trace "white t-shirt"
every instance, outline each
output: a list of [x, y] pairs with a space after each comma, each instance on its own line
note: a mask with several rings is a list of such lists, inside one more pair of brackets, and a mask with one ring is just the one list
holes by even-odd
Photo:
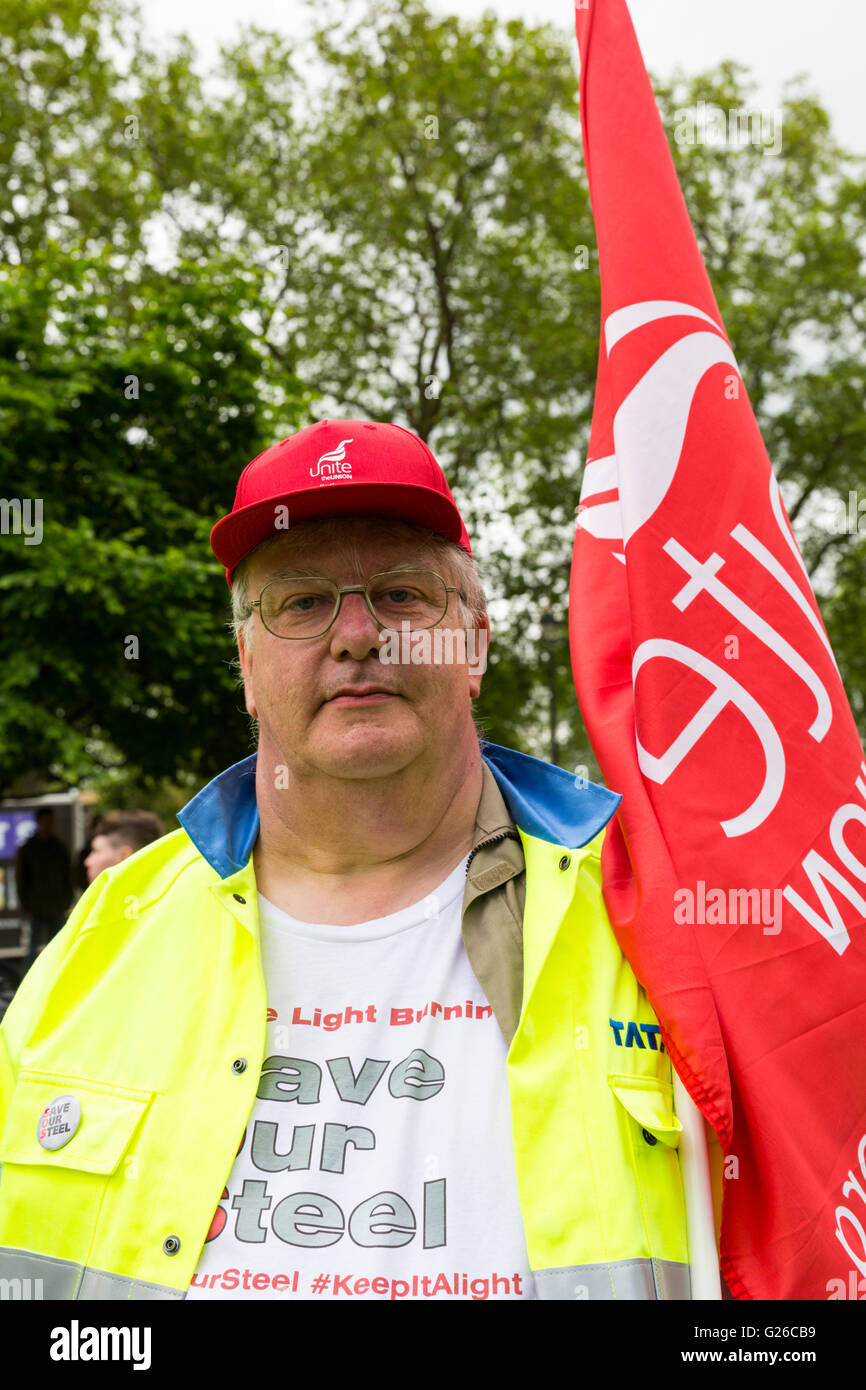
[[511, 1133], [504, 1038], [464, 952], [461, 924], [466, 858], [435, 891], [413, 906], [373, 921], [347, 926], [304, 923], [293, 918], [259, 895], [263, 967], [268, 1001], [268, 1051], [249, 1123], [187, 1298], [316, 1299], [444, 1299], [535, 1298], [518, 1201]]

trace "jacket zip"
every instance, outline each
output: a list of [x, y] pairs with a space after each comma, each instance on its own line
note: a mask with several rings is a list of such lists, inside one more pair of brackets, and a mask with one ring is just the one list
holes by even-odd
[[517, 832], [512, 830], [507, 830], [497, 833], [486, 840], [484, 840], [474, 847], [468, 856], [466, 868], [466, 873], [468, 877], [469, 868], [474, 857], [480, 850], [493, 845], [507, 838], [512, 838], [519, 841], [519, 836]]

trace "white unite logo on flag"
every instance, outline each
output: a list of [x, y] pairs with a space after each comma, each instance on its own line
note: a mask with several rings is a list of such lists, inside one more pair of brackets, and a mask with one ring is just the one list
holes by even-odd
[[[626, 306], [608, 316], [604, 328], [606, 354], [630, 333], [651, 322], [673, 316], [691, 316], [710, 324], [715, 331], [698, 330], [686, 334], [659, 356], [617, 409], [613, 425], [615, 453], [587, 461], [580, 496], [579, 526], [597, 538], [622, 540], [623, 550], [612, 552], [624, 563], [624, 547], [635, 532], [654, 514], [666, 495], [676, 474], [695, 391], [707, 370], [724, 362], [740, 375], [736, 359], [718, 324], [705, 312], [689, 304], [673, 301], [646, 301]], [[617, 489], [619, 494], [615, 499], [584, 507], [591, 498]]]
[[351, 461], [346, 459], [345, 445], [354, 441], [351, 437], [341, 441], [336, 447], [320, 456], [315, 466], [309, 469], [311, 478], [319, 477], [323, 479], [333, 479], [352, 478], [352, 468]]
[[[694, 395], [702, 378], [711, 367], [724, 362], [740, 374], [733, 351], [714, 321], [702, 309], [675, 301], [645, 301], [616, 310], [605, 322], [605, 345], [607, 353], [630, 332], [654, 320], [675, 315], [695, 317], [714, 326], [714, 333], [701, 329], [684, 335], [659, 356], [628, 394], [613, 418], [615, 453], [587, 463], [580, 501], [617, 488], [619, 497], [581, 511], [580, 527], [600, 539], [622, 539], [623, 552], [612, 552], [624, 564], [627, 542], [660, 507], [677, 472]], [[656, 659], [674, 660], [703, 676], [714, 691], [662, 755], [651, 754], [636, 737], [639, 766], [644, 776], [662, 786], [730, 702], [740, 711], [759, 739], [766, 763], [764, 783], [749, 808], [719, 824], [728, 838], [756, 830], [774, 810], [784, 789], [786, 764], [783, 744], [769, 715], [737, 679], [698, 650], [665, 638], [649, 638], [640, 643], [633, 655], [633, 682], [646, 662]], [[700, 592], [707, 592], [772, 650], [811, 689], [818, 710], [808, 732], [819, 743], [832, 723], [832, 705], [828, 692], [812, 668], [789, 642], [717, 577], [725, 561], [716, 553], [701, 562], [672, 536], [663, 547], [690, 578], [671, 602], [683, 612]], [[739, 524], [729, 534], [779, 583], [813, 627], [832, 659], [832, 652], [814, 608], [777, 558], [745, 527]], [[774, 522], [798, 563], [812, 597], [803, 562], [785, 519], [777, 482], [770, 469], [770, 503]]]
[[[600, 540], [620, 540], [623, 548], [611, 554], [627, 568], [626, 549], [631, 538], [658, 511], [677, 473], [694, 395], [703, 376], [714, 365], [725, 363], [740, 375], [734, 355], [716, 322], [696, 307], [674, 301], [650, 301], [630, 305], [609, 315], [604, 327], [607, 352], [628, 333], [645, 324], [674, 314], [699, 318], [716, 330], [687, 332], [653, 361], [616, 411], [613, 423], [614, 453], [587, 462], [580, 504], [607, 492], [608, 498], [581, 508], [579, 527]], [[772, 715], [742, 682], [691, 643], [701, 641], [700, 621], [686, 643], [650, 634], [635, 647], [631, 675], [635, 690], [635, 739], [639, 768], [646, 779], [663, 786], [694, 750], [710, 768], [713, 758], [702, 742], [729, 704], [745, 719], [758, 740], [764, 759], [764, 781], [748, 806], [717, 824], [728, 839], [758, 831], [776, 808], [785, 789], [787, 766], [785, 747]], [[788, 669], [788, 688], [793, 677], [809, 691], [814, 711], [803, 732], [820, 745], [833, 725], [834, 707], [830, 692], [812, 664], [790, 640], [805, 618], [839, 676], [834, 656], [821, 622], [808, 576], [785, 511], [776, 477], [768, 466], [767, 536], [778, 537], [797, 562], [796, 578], [769, 546], [741, 522], [731, 528], [726, 538], [740, 548], [724, 556], [714, 551], [702, 558], [671, 534], [661, 549], [684, 571], [684, 584], [669, 600], [682, 613], [700, 596], [709, 597]], [[640, 740], [643, 705], [637, 685], [639, 671], [658, 660], [672, 661], [702, 677], [711, 689], [704, 702], [662, 751], [651, 752]], [[745, 601], [730, 582], [743, 551], [762, 568], [791, 610], [787, 637]], [[837, 906], [819, 893], [827, 914], [824, 919], [788, 884], [782, 894], [840, 955], [850, 942]], [[842, 835], [850, 820], [866, 823], [864, 805], [852, 801], [838, 808], [831, 824], [832, 849], [856, 880], [866, 881], [866, 867], [856, 863]], [[820, 871], [859, 910], [866, 911], [866, 901], [839, 869], [810, 850], [800, 865], [812, 882]], [[780, 710], [785, 710], [785, 681], [780, 681]], [[866, 802], [866, 783], [858, 776], [857, 788]]]

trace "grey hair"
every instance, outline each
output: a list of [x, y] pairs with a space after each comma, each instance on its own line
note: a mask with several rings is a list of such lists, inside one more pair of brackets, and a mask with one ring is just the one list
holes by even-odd
[[[415, 539], [423, 556], [434, 563], [442, 563], [458, 588], [458, 603], [461, 621], [467, 628], [476, 626], [479, 618], [487, 613], [487, 598], [483, 582], [475, 560], [459, 545], [430, 530], [403, 521], [375, 518], [377, 525], [386, 535], [396, 538], [405, 537]], [[254, 617], [249, 590], [249, 566], [253, 556], [286, 539], [290, 535], [298, 541], [298, 550], [306, 549], [306, 542], [334, 540], [344, 534], [343, 527], [347, 518], [325, 518], [305, 523], [295, 531], [270, 536], [240, 561], [233, 573], [231, 594], [232, 616], [229, 624], [236, 641], [242, 641], [246, 650], [252, 645]]]

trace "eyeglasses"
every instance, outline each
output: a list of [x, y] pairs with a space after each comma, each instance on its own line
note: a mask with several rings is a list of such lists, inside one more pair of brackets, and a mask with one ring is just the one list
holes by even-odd
[[366, 584], [340, 587], [327, 578], [315, 576], [271, 580], [250, 607], [258, 608], [264, 627], [275, 636], [288, 640], [310, 639], [324, 635], [338, 617], [344, 594], [363, 594], [368, 610], [380, 627], [393, 628], [405, 623], [410, 631], [435, 627], [446, 613], [450, 593], [457, 592], [456, 586], [448, 585], [440, 575], [432, 571], [416, 569], [383, 571], [368, 579]]

